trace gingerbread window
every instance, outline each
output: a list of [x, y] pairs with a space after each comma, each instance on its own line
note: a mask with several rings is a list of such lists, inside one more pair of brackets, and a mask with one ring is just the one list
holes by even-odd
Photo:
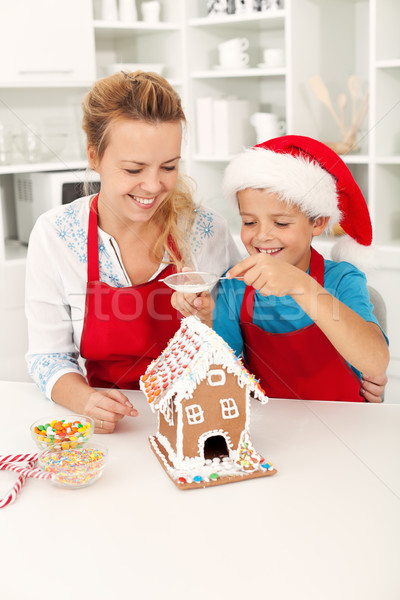
[[194, 404], [187, 407], [186, 408], [186, 413], [187, 419], [189, 424], [198, 424], [203, 422], [204, 420], [204, 414], [203, 410], [201, 406], [196, 404]]
[[239, 416], [239, 413], [237, 405], [234, 399], [232, 398], [228, 398], [226, 399], [222, 399], [220, 400], [222, 411], [222, 417], [225, 419], [230, 419], [235, 418]]
[[225, 373], [223, 369], [213, 369], [208, 372], [207, 378], [209, 386], [219, 386], [225, 384], [226, 378]]

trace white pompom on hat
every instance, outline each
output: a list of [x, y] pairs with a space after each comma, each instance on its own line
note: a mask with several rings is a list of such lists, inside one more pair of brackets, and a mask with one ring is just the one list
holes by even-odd
[[[263, 189], [276, 193], [288, 204], [298, 206], [302, 212], [312, 219], [322, 216], [329, 217], [328, 232], [337, 222], [355, 242], [364, 246], [370, 246], [372, 239], [372, 227], [368, 209], [364, 198], [350, 171], [340, 157], [332, 150], [324, 144], [311, 138], [303, 136], [288, 135], [272, 139], [245, 151], [234, 158], [226, 169], [223, 182], [224, 196], [229, 200], [236, 200], [237, 192], [246, 188]], [[352, 262], [350, 257], [346, 259]]]

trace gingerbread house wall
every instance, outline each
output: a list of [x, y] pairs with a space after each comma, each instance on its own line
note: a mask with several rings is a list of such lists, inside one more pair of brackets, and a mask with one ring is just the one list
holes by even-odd
[[169, 424], [162, 413], [158, 410], [158, 432], [167, 439], [170, 445], [175, 453], [177, 452], [177, 437], [178, 415], [175, 404], [176, 403], [172, 402], [173, 412], [173, 424], [171, 425]]
[[[235, 450], [238, 446], [241, 433], [246, 427], [247, 421], [247, 411], [246, 389], [239, 387], [236, 376], [227, 372], [221, 365], [211, 365], [209, 370], [223, 370], [226, 382], [222, 385], [210, 385], [207, 378], [200, 383], [196, 388], [191, 399], [182, 401], [180, 419], [182, 419], [182, 448], [177, 448], [177, 454], [189, 458], [199, 456], [199, 439], [201, 435], [204, 444], [204, 434], [211, 431], [222, 430], [225, 434], [228, 448]], [[233, 398], [237, 406], [239, 415], [234, 418], [223, 418], [220, 399]], [[204, 421], [197, 424], [189, 424], [186, 409], [192, 405], [200, 405], [204, 412]]]

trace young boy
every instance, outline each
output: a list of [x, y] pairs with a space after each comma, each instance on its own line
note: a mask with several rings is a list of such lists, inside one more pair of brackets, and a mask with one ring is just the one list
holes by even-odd
[[[228, 279], [221, 282], [213, 316], [213, 326], [238, 355], [243, 354], [248, 367], [271, 397], [353, 401], [365, 401], [360, 393], [362, 372], [375, 379], [386, 371], [389, 359], [387, 342], [373, 314], [364, 274], [348, 262], [327, 261], [311, 247], [312, 239], [339, 223], [358, 245], [369, 246], [372, 240], [372, 229], [365, 201], [349, 170], [340, 158], [324, 144], [303, 136], [282, 136], [259, 145], [237, 156], [226, 169], [224, 180], [225, 197], [237, 200], [242, 221], [241, 237], [249, 256], [228, 271]], [[180, 298], [174, 298], [175, 305], [189, 313], [188, 303], [197, 308], [202, 319], [210, 321], [213, 302], [209, 295], [197, 299], [186, 297], [184, 307]]]

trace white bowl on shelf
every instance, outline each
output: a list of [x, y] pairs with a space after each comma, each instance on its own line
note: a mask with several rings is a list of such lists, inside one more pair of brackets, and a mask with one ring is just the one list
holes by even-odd
[[123, 71], [126, 72], [134, 72], [140, 70], [147, 72], [153, 72], [162, 75], [164, 68], [164, 64], [154, 63], [112, 63], [104, 68], [104, 72], [107, 77], [117, 72]]
[[31, 131], [13, 135], [13, 141], [16, 149], [27, 163], [31, 163], [49, 160], [54, 158], [58, 158], [61, 153], [64, 149], [68, 138], [68, 134], [62, 132], [58, 133], [42, 134]]

